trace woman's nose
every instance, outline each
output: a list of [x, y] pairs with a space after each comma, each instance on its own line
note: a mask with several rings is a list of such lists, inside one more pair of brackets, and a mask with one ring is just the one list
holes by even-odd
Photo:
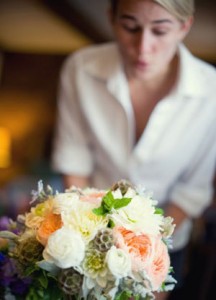
[[137, 47], [139, 54], [143, 54], [148, 53], [146, 54], [150, 53], [153, 47], [153, 39], [150, 32], [146, 30], [144, 30], [140, 32], [137, 38]]

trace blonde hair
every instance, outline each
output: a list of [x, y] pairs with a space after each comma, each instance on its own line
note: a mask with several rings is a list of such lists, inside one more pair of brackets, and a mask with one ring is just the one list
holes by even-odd
[[184, 21], [188, 19], [188, 17], [192, 16], [194, 13], [195, 9], [194, 0], [152, 0], [157, 3], [163, 7], [170, 13], [179, 19], [179, 20]]
[[[183, 21], [187, 20], [187, 18], [193, 15], [195, 10], [194, 0], [151, 0], [153, 1], [156, 3], [157, 3], [163, 7], [170, 13], [176, 17], [180, 20]], [[111, 8], [114, 16], [117, 10], [118, 2], [120, 0], [110, 0], [111, 4]]]

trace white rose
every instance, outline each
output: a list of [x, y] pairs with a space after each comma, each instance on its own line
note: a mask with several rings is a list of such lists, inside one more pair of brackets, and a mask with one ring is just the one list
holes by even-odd
[[131, 261], [129, 256], [127, 252], [126, 254], [122, 249], [119, 249], [114, 246], [113, 245], [107, 253], [106, 258], [106, 259], [108, 267], [110, 271], [115, 277], [119, 278], [126, 277], [129, 273], [131, 270]]
[[46, 247], [43, 252], [43, 256], [45, 260], [52, 262], [57, 266], [61, 268], [68, 268], [78, 266], [84, 258], [85, 250], [85, 246], [84, 242], [79, 234], [72, 230], [68, 228], [63, 227], [51, 234], [48, 240]]

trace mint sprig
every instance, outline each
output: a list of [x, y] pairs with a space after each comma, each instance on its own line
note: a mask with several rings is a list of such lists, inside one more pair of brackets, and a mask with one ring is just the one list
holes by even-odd
[[160, 208], [156, 207], [155, 210], [155, 214], [163, 215], [164, 214], [164, 210]]
[[102, 199], [101, 206], [97, 208], [93, 209], [93, 213], [94, 213], [99, 216], [102, 216], [108, 214], [113, 210], [111, 209], [119, 209], [126, 206], [131, 202], [132, 198], [125, 198], [127, 197], [119, 198], [115, 199], [111, 191], [108, 191]]

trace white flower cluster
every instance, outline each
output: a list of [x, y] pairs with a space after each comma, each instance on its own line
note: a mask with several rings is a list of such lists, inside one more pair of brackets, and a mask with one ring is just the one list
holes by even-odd
[[[148, 296], [151, 300], [154, 291], [159, 291], [166, 280], [170, 270], [170, 263], [167, 246], [164, 241], [168, 243], [174, 227], [171, 218], [166, 218], [156, 210], [156, 202], [150, 195], [131, 186], [127, 186], [127, 190], [120, 187], [107, 191], [92, 189], [81, 190], [74, 187], [66, 192], [50, 196], [44, 201], [35, 206], [26, 216], [25, 220], [27, 229], [31, 232], [44, 247], [43, 254], [43, 261], [38, 262], [39, 267], [49, 272], [54, 276], [63, 270], [72, 269], [82, 277], [82, 285], [76, 293], [80, 298], [88, 299], [92, 297], [99, 300], [104, 299], [113, 299], [122, 294], [125, 299], [138, 295], [143, 299]], [[74, 296], [74, 286], [70, 289], [67, 285], [67, 293]], [[64, 285], [63, 281], [62, 276], [60, 285]]]

